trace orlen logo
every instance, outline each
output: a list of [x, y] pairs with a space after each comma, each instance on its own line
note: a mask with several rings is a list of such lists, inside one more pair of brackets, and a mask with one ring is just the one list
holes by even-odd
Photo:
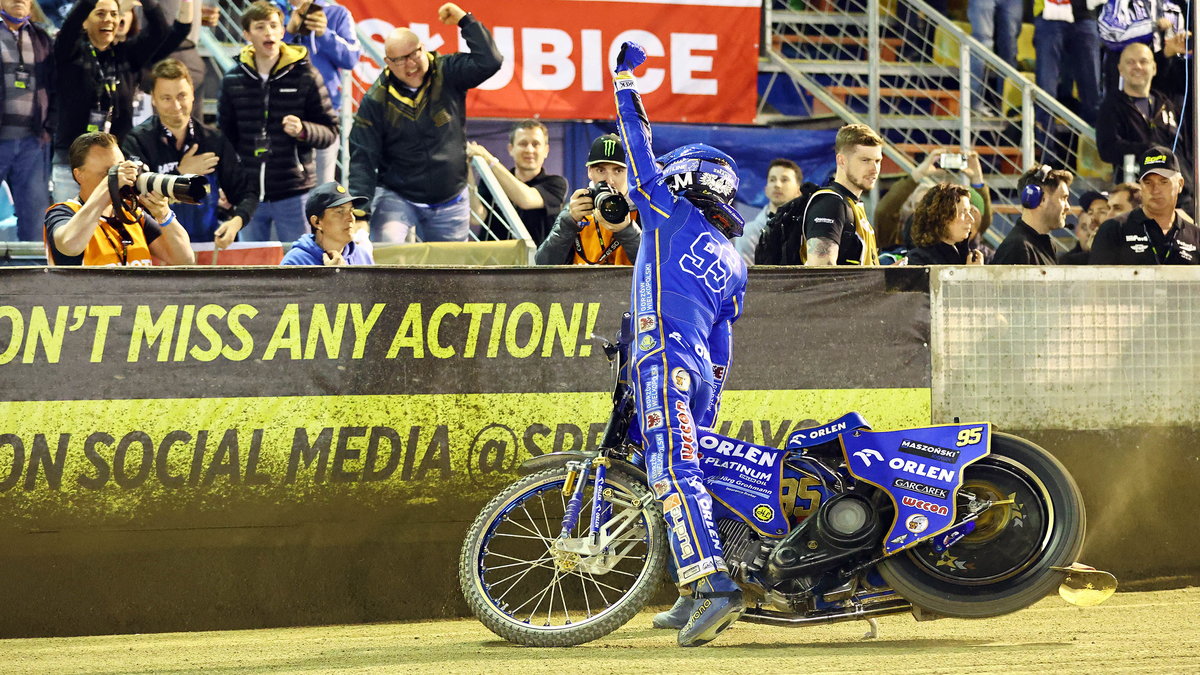
[[905, 496], [901, 498], [903, 505], [919, 509], [940, 515], [948, 515], [949, 510], [946, 506], [935, 504], [922, 500], [917, 499], [913, 497]]

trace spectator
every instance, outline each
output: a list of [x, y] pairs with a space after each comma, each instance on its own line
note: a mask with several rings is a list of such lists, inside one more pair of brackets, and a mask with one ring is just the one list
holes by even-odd
[[313, 148], [324, 148], [336, 143], [337, 123], [322, 79], [309, 63], [306, 47], [283, 43], [283, 13], [265, 0], [258, 0], [247, 8], [240, 19], [248, 45], [243, 47], [238, 63], [223, 78], [218, 110], [218, 127], [228, 137], [247, 171], [257, 179], [260, 203], [243, 231], [245, 239], [251, 241], [291, 241], [304, 235], [304, 195], [316, 184]]
[[[1023, 17], [1023, 0], [968, 0], [967, 11], [972, 36], [1006, 62], [1016, 67], [1017, 44]], [[997, 116], [990, 104], [999, 102], [986, 100], [989, 93], [996, 90], [988, 85], [984, 62], [974, 57], [971, 61], [972, 92], [971, 96], [972, 108], [978, 114], [986, 116]]]
[[8, 184], [16, 216], [18, 240], [35, 241], [40, 239], [44, 213], [50, 202], [48, 183], [49, 151], [54, 111], [57, 103], [55, 94], [54, 62], [51, 56], [51, 40], [45, 29], [31, 20], [32, 0], [0, 0], [0, 10], [5, 29], [0, 31], [0, 181]]
[[357, 245], [354, 240], [356, 221], [354, 205], [369, 201], [364, 197], [354, 197], [347, 192], [346, 188], [335, 182], [327, 182], [315, 188], [309, 193], [305, 207], [305, 213], [311, 232], [299, 238], [283, 258], [281, 265], [322, 265], [326, 266], [373, 265], [374, 261], [370, 250]]
[[[228, 139], [215, 129], [193, 119], [194, 97], [190, 69], [176, 59], [166, 59], [155, 65], [151, 72], [153, 79], [151, 99], [156, 114], [132, 130], [120, 145], [125, 155], [148, 164], [151, 171], [167, 174], [194, 174], [207, 176], [210, 186], [209, 195], [203, 203], [196, 205], [181, 204], [173, 207], [178, 218], [193, 242], [214, 242], [218, 250], [226, 248], [252, 216], [259, 202], [249, 175], [244, 172], [236, 151]], [[221, 222], [218, 216], [219, 193], [223, 192], [232, 205], [231, 214]]]
[[1107, 192], [1090, 191], [1083, 194], [1079, 200], [1080, 212], [1074, 230], [1077, 241], [1076, 246], [1070, 251], [1058, 255], [1058, 263], [1079, 265], [1088, 263], [1092, 241], [1101, 223], [1108, 219], [1109, 205]]
[[[610, 134], [595, 139], [590, 149], [586, 165], [590, 186], [575, 191], [567, 205], [559, 215], [550, 234], [537, 250], [534, 261], [540, 265], [581, 264], [631, 265], [636, 258], [640, 243], [641, 230], [637, 222], [637, 210], [627, 198], [628, 182], [626, 156], [624, 146], [619, 137]], [[617, 205], [623, 200], [627, 212], [625, 216], [611, 221], [603, 215], [593, 199], [592, 192], [603, 181], [614, 194], [606, 199]]]
[[992, 219], [990, 191], [985, 184], [978, 153], [973, 151], [966, 153], [966, 161], [962, 168], [950, 170], [935, 165], [942, 161], [942, 156], [959, 154], [949, 148], [938, 148], [931, 151], [915, 169], [911, 175], [896, 181], [880, 200], [875, 212], [874, 222], [880, 249], [899, 247], [914, 248], [911, 236], [912, 218], [916, 207], [929, 189], [941, 182], [961, 182], [954, 172], [959, 171], [970, 186], [973, 221], [971, 242], [978, 242], [991, 225]]
[[1119, 90], [1119, 58], [1124, 49], [1134, 43], [1146, 44], [1153, 52], [1158, 72], [1152, 87], [1173, 97], [1181, 97], [1186, 86], [1187, 65], [1182, 57], [1189, 53], [1186, 43], [1191, 34], [1185, 30], [1186, 20], [1183, 4], [1170, 0], [1107, 0], [1099, 17], [1099, 30], [1102, 43], [1101, 61], [1103, 89], [1106, 95]]
[[135, 200], [123, 199], [119, 215], [115, 215], [108, 183], [109, 168], [117, 167], [118, 183], [123, 192], [131, 191], [139, 172], [137, 163], [125, 160], [114, 135], [102, 132], [88, 132], [76, 139], [69, 148], [68, 156], [73, 175], [79, 186], [78, 197], [53, 205], [45, 215], [45, 238], [48, 262], [56, 266], [148, 266], [152, 264], [152, 255], [170, 265], [194, 264], [194, 256], [186, 233], [176, 220], [164, 197], [149, 194], [141, 195]]
[[[1077, 88], [1080, 101], [1078, 109], [1079, 116], [1089, 124], [1095, 123], [1100, 101], [1100, 80], [1099, 69], [1100, 45], [1098, 24], [1099, 6], [1091, 10], [1091, 0], [1036, 0], [1042, 8], [1035, 18], [1034, 44], [1036, 53], [1036, 81], [1039, 86], [1065, 102], [1071, 98], [1071, 81]], [[1048, 116], [1042, 123], [1049, 124]]]
[[984, 263], [983, 253], [976, 248], [960, 250], [959, 246], [970, 239], [974, 222], [968, 188], [943, 182], [928, 190], [918, 205], [913, 215], [912, 238], [917, 247], [908, 252], [908, 263], [912, 265], [958, 265], [965, 264], [980, 265]]
[[[361, 47], [356, 34], [354, 18], [348, 9], [331, 0], [302, 0], [298, 1], [274, 0], [285, 14], [291, 12], [286, 27], [285, 40], [291, 43], [306, 46], [310, 61], [324, 81], [335, 116], [341, 120], [342, 90], [342, 71], [351, 69], [360, 61]], [[316, 180], [321, 183], [334, 181], [341, 144], [336, 143], [316, 150]]]
[[416, 34], [406, 28], [395, 29], [384, 42], [387, 68], [362, 98], [350, 136], [351, 154], [349, 187], [353, 193], [373, 197], [371, 228], [375, 240], [404, 242], [411, 227], [422, 241], [464, 241], [468, 237], [470, 205], [467, 193], [467, 174], [465, 125], [467, 91], [481, 84], [500, 69], [502, 57], [489, 32], [476, 18], [451, 2], [439, 7], [439, 20], [448, 25], [458, 25], [469, 52], [446, 55], [425, 51]]
[[769, 201], [755, 218], [746, 224], [743, 234], [734, 241], [735, 248], [749, 267], [754, 264], [755, 250], [767, 221], [781, 206], [800, 196], [803, 179], [803, 172], [795, 162], [781, 157], [771, 161], [768, 167], [767, 180], [763, 191]]
[[1102, 224], [1093, 241], [1090, 258], [1091, 264], [1125, 265], [1147, 264], [1186, 265], [1200, 264], [1200, 230], [1186, 213], [1177, 207], [1183, 181], [1176, 156], [1168, 149], [1161, 146], [1153, 146], [1139, 156], [1138, 165], [1142, 171], [1139, 181], [1142, 187], [1143, 205]]
[[[546, 173], [543, 166], [549, 152], [548, 130], [540, 121], [530, 119], [515, 123], [510, 132], [507, 150], [514, 163], [512, 170], [507, 168], [480, 144], [468, 141], [466, 149], [469, 157], [479, 157], [489, 165], [494, 176], [515, 208], [536, 247], [546, 239], [565, 200], [568, 187], [565, 177]], [[497, 239], [510, 239], [509, 230], [485, 207], [494, 200], [486, 184], [480, 183], [477, 192], [472, 194], [471, 205], [473, 210], [483, 222], [483, 226]]]
[[[1096, 145], [1101, 159], [1114, 165], [1114, 182], [1133, 179], [1123, 176], [1127, 157], [1134, 158], [1151, 145], [1174, 146], [1179, 124], [1179, 110], [1169, 97], [1151, 89], [1151, 82], [1156, 72], [1156, 65], [1149, 46], [1135, 42], [1124, 49], [1118, 66], [1124, 83], [1121, 90], [1112, 91], [1104, 100], [1096, 127]], [[1189, 147], [1186, 137], [1181, 139], [1178, 147]], [[1190, 175], [1185, 169], [1185, 183]]]
[[804, 265], [877, 265], [879, 261], [874, 231], [867, 218], [860, 194], [873, 188], [879, 174], [882, 160], [882, 138], [865, 124], [851, 124], [841, 127], [835, 139], [836, 167], [835, 177], [830, 184], [814, 193], [805, 210], [799, 234], [803, 241], [789, 241], [788, 251], [797, 251]]
[[142, 11], [147, 24], [132, 38], [118, 43], [115, 36], [122, 14], [116, 0], [79, 0], [71, 10], [54, 42], [54, 56], [56, 64], [56, 89], [60, 96], [70, 95], [71, 104], [59, 106], [54, 137], [54, 168], [55, 198], [61, 201], [70, 196], [74, 186], [67, 150], [76, 138], [86, 132], [108, 132], [121, 139], [133, 126], [133, 103], [139, 80], [138, 75], [167, 36], [167, 24], [157, 0], [145, 0]]
[[[1142, 206], [1141, 187], [1138, 183], [1121, 183], [1110, 190], [1108, 201], [1109, 211], [1106, 217], [1113, 218]], [[1103, 221], [1099, 221], [1096, 224], [1097, 229]]]
[[1064, 170], [1054, 170], [1046, 164], [1022, 174], [1018, 181], [1021, 204], [1021, 217], [998, 247], [991, 264], [1024, 265], [1053, 265], [1057, 262], [1049, 232], [1064, 227], [1066, 215], [1069, 211], [1069, 187], [1075, 178], [1071, 172]]

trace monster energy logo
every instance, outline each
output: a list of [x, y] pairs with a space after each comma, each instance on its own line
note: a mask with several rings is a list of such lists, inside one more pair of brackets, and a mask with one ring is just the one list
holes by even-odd
[[617, 141], [613, 138], [604, 138], [603, 141], [603, 152], [606, 156], [615, 154], [616, 146]]

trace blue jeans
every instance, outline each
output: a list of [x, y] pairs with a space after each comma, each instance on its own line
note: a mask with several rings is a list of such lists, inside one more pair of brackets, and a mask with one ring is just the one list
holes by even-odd
[[50, 196], [48, 178], [50, 157], [49, 145], [32, 136], [24, 139], [0, 141], [0, 182], [6, 182], [11, 194], [16, 218], [18, 239], [22, 241], [42, 241], [45, 212], [50, 205]]
[[1035, 20], [1034, 45], [1037, 53], [1036, 68], [1036, 81], [1039, 87], [1059, 98], [1060, 83], [1067, 85], [1066, 94], [1070, 97], [1070, 86], [1072, 82], [1077, 86], [1080, 100], [1079, 115], [1087, 124], [1094, 124], [1100, 103], [1100, 45], [1097, 20], [1091, 19], [1078, 20], [1072, 23], [1057, 21], [1048, 21], [1038, 16]]
[[265, 201], [260, 203], [250, 221], [239, 233], [238, 239], [242, 241], [267, 241], [294, 242], [309, 231], [304, 211], [304, 207], [307, 193], [276, 201]]
[[[1023, 16], [1023, 0], [969, 0], [967, 7], [972, 36], [986, 47], [993, 50], [997, 56], [1012, 65], [1016, 66], [1017, 43]], [[977, 106], [988, 101], [984, 100], [985, 92], [989, 90], [985, 86], [984, 64], [979, 58], [973, 58], [971, 63], [972, 83], [972, 105]]]
[[397, 243], [406, 241], [410, 228], [414, 228], [418, 239], [425, 242], [464, 241], [468, 239], [470, 213], [466, 187], [454, 198], [446, 202], [433, 205], [411, 202], [389, 189], [381, 186], [376, 189], [370, 226], [372, 241]]

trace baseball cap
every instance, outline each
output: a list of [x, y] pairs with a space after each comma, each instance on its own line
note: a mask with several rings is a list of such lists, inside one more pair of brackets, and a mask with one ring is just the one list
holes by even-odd
[[366, 197], [357, 197], [350, 195], [346, 188], [335, 182], [331, 181], [314, 188], [309, 194], [305, 206], [306, 221], [311, 216], [322, 216], [326, 209], [342, 205], [349, 202], [358, 204], [367, 202]]
[[1139, 157], [1138, 164], [1140, 172], [1139, 181], [1151, 172], [1169, 178], [1180, 175], [1178, 162], [1173, 152], [1164, 146], [1156, 145], [1144, 150]]
[[599, 163], [612, 163], [627, 168], [625, 149], [619, 137], [614, 134], [607, 134], [594, 140], [587, 158], [586, 167]]
[[1078, 201], [1079, 206], [1085, 211], [1087, 211], [1092, 203], [1097, 200], [1107, 200], [1109, 196], [1107, 192], [1099, 191], [1088, 191], [1081, 196]]

